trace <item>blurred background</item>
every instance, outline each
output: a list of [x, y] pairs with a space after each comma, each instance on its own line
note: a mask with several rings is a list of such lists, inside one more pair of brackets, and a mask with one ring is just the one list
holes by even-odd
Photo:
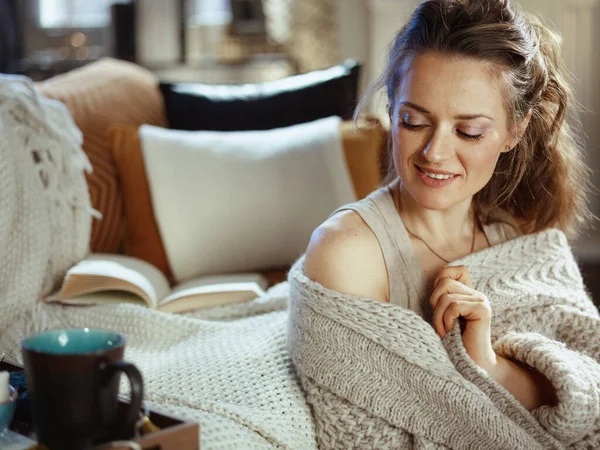
[[[262, 82], [332, 66], [350, 57], [362, 62], [361, 91], [378, 76], [382, 68], [388, 43], [420, 0], [148, 0], [126, 1], [102, 0], [0, 0], [0, 72], [23, 74], [40, 81], [107, 56], [132, 61], [157, 73], [161, 81], [233, 84]], [[589, 163], [594, 171], [594, 184], [600, 188], [600, 116], [600, 95], [596, 87], [600, 73], [600, 55], [595, 50], [600, 41], [599, 31], [600, 11], [597, 0], [522, 0], [518, 2], [524, 9], [535, 13], [560, 34], [567, 63], [576, 78], [577, 97], [584, 108], [581, 112]], [[385, 102], [376, 98], [370, 105], [371, 111], [380, 114], [385, 122]], [[593, 201], [593, 211], [600, 216], [600, 199], [597, 195]]]

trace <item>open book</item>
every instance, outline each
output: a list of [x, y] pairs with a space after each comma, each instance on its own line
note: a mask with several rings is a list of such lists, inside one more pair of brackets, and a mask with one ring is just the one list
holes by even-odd
[[69, 269], [59, 293], [47, 298], [45, 302], [58, 302], [71, 305], [86, 305], [129, 302], [148, 305], [146, 306], [166, 312], [179, 313], [199, 309], [248, 301], [263, 295], [268, 283], [262, 275], [253, 273], [205, 276], [182, 283], [171, 289], [165, 276], [154, 266], [140, 259], [127, 256], [107, 254], [93, 254]]

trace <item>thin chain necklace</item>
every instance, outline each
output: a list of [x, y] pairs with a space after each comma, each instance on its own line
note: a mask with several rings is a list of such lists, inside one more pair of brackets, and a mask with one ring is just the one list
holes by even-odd
[[[415, 238], [419, 240], [436, 256], [447, 264], [451, 262], [440, 255], [440, 254], [433, 250], [425, 240], [411, 232], [405, 225], [405, 229], [407, 230], [408, 234]], [[474, 219], [473, 226], [473, 234], [471, 246], [470, 253], [473, 253], [475, 244], [476, 231], [477, 221], [478, 220]]]
[[[413, 233], [404, 225], [406, 230], [408, 234], [422, 242], [432, 253], [447, 264], [451, 262], [443, 257], [432, 248], [424, 239]], [[475, 215], [473, 222], [473, 226], [472, 239], [470, 253], [473, 253], [475, 245], [476, 232], [478, 220]], [[398, 210], [399, 210], [396, 198], [394, 197], [394, 202]]]

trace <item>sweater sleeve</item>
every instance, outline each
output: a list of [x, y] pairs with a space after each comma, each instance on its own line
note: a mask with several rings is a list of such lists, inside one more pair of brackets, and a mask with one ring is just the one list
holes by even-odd
[[599, 427], [596, 423], [600, 418], [600, 364], [588, 355], [568, 347], [565, 343], [554, 340], [537, 333], [524, 333], [512, 332], [505, 335], [493, 344], [497, 354], [523, 363], [535, 369], [547, 378], [554, 387], [558, 403], [553, 406], [543, 405], [531, 412], [546, 430], [567, 445], [579, 441]]

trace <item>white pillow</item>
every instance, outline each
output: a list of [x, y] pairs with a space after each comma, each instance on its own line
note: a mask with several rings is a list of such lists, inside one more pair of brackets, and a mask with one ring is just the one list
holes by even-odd
[[340, 119], [335, 116], [305, 124], [265, 131], [224, 132], [171, 130], [145, 125], [139, 130], [155, 215], [168, 258], [175, 277], [179, 281], [202, 275], [243, 271], [257, 271], [291, 264], [304, 252], [314, 229], [338, 207], [357, 200], [345, 162], [340, 133]]

